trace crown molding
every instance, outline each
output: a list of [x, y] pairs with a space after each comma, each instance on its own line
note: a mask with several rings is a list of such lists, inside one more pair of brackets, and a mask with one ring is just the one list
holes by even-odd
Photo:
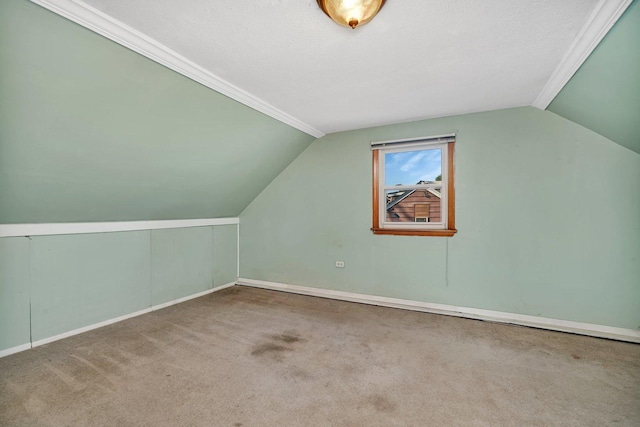
[[325, 133], [258, 98], [238, 87], [226, 81], [153, 39], [98, 10], [80, 1], [74, 0], [31, 0], [32, 2], [45, 8], [78, 24], [134, 51], [203, 85], [279, 121], [317, 138], [323, 137]]
[[595, 9], [558, 66], [554, 71], [544, 87], [531, 105], [544, 111], [583, 64], [631, 3], [633, 0], [600, 0]]

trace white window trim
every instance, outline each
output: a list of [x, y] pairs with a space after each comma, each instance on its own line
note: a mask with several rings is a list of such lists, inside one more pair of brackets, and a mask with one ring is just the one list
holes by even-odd
[[[448, 214], [448, 190], [447, 186], [448, 180], [448, 142], [423, 142], [412, 140], [411, 142], [397, 141], [403, 143], [398, 145], [390, 144], [382, 148], [373, 148], [379, 150], [380, 153], [378, 158], [379, 166], [379, 181], [378, 185], [379, 193], [379, 222], [378, 226], [382, 229], [415, 230], [446, 230], [448, 226], [447, 222]], [[442, 180], [440, 184], [405, 185], [399, 186], [385, 186], [385, 154], [439, 148], [441, 148], [441, 164]], [[441, 209], [441, 222], [428, 222], [424, 223], [418, 222], [405, 223], [391, 222], [386, 222], [386, 191], [391, 190], [400, 190], [431, 189], [439, 187], [441, 195], [440, 203]]]

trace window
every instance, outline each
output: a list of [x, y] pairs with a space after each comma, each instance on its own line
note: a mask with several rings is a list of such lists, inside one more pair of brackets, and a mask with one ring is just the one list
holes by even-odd
[[455, 224], [454, 155], [455, 135], [450, 135], [408, 140], [377, 142], [372, 142], [373, 160], [373, 224], [372, 231], [376, 234], [434, 236], [452, 236], [456, 233]]

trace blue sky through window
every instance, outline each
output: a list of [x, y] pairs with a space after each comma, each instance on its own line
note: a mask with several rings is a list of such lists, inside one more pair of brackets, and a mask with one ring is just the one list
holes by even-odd
[[438, 148], [385, 154], [385, 186], [393, 186], [399, 184], [408, 185], [412, 185], [422, 180], [427, 181], [434, 181], [437, 176], [441, 175], [441, 170], [442, 156], [441, 149]]

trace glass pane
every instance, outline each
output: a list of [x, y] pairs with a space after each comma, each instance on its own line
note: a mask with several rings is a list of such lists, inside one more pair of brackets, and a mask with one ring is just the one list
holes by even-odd
[[442, 180], [442, 152], [440, 148], [387, 153], [384, 160], [385, 186], [404, 185], [414, 185], [418, 183], [422, 183], [433, 182]]
[[398, 190], [400, 191], [389, 190], [385, 191], [386, 201], [386, 213], [385, 222], [426, 223], [441, 222], [441, 196], [440, 189], [417, 189], [415, 190]]

